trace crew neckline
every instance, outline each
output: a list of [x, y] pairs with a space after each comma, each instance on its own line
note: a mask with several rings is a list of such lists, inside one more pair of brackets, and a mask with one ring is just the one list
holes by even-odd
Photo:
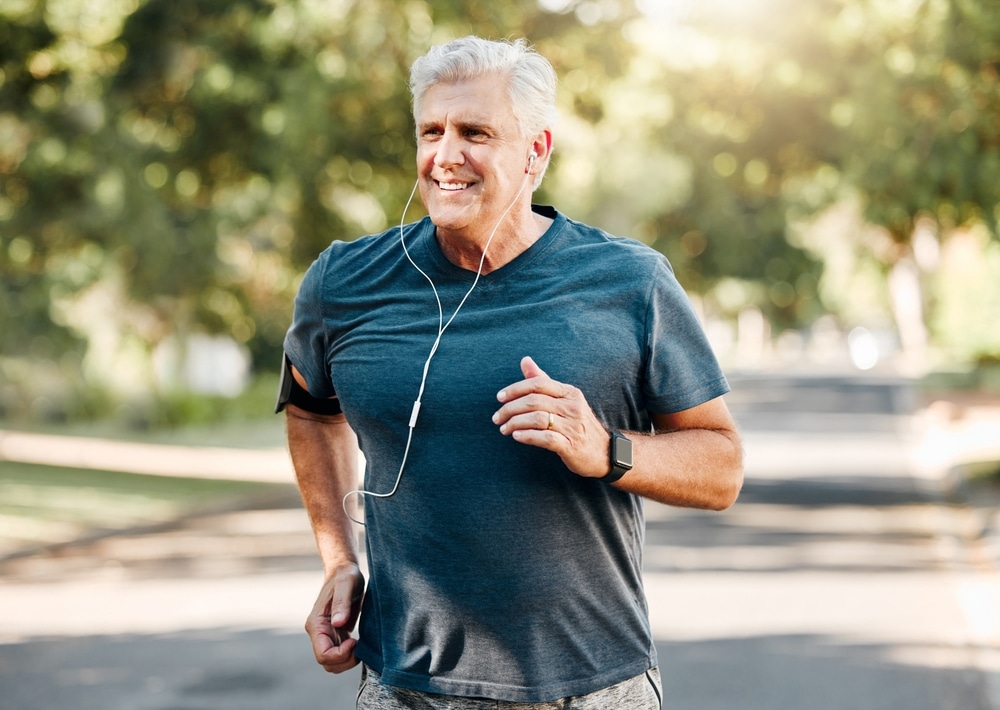
[[[564, 228], [567, 220], [565, 216], [553, 207], [546, 205], [532, 204], [532, 212], [553, 220], [544, 233], [530, 246], [512, 260], [501, 267], [481, 276], [477, 288], [485, 287], [505, 280], [539, 258], [548, 251]], [[457, 266], [445, 256], [435, 236], [435, 228], [429, 217], [424, 217], [421, 221], [417, 250], [420, 259], [426, 259], [442, 277], [471, 284], [476, 278], [476, 272]]]

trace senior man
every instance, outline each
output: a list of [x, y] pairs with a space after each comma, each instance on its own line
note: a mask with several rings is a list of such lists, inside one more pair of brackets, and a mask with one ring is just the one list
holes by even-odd
[[[742, 481], [742, 447], [723, 398], [729, 386], [665, 257], [634, 240], [614, 237], [530, 200], [552, 156], [557, 78], [550, 64], [524, 41], [496, 42], [469, 36], [434, 48], [412, 65], [410, 82], [417, 139], [416, 186], [429, 217], [378, 234], [330, 244], [305, 274], [285, 343], [287, 375], [278, 404], [287, 411], [288, 445], [327, 576], [306, 625], [318, 663], [338, 673], [364, 663], [357, 708], [660, 708], [661, 689], [641, 576], [644, 498], [679, 506], [724, 510], [736, 500]], [[369, 582], [366, 588], [354, 542], [353, 505], [363, 498]], [[357, 443], [365, 454], [364, 489], [357, 487]]]

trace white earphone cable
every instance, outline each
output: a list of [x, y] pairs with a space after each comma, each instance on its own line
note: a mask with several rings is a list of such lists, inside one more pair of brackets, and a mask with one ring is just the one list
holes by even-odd
[[354, 494], [360, 497], [387, 498], [392, 497], [398, 490], [406, 464], [425, 388], [431, 362], [438, 349], [442, 337], [479, 283], [489, 248], [500, 225], [517, 202], [527, 183], [531, 172], [526, 171], [525, 176], [514, 198], [498, 219], [483, 249], [475, 279], [448, 320], [444, 323], [442, 303], [435, 284], [429, 275], [415, 262], [405, 244], [404, 231], [405, 216], [419, 185], [420, 177], [416, 181], [402, 212], [399, 228], [400, 243], [408, 260], [429, 283], [434, 294], [439, 314], [438, 332], [424, 365], [417, 397], [413, 404], [409, 422], [407, 440], [400, 466], [392, 489], [386, 493], [379, 493], [359, 489], [348, 492], [342, 500], [342, 507], [349, 520], [364, 527], [365, 523], [354, 518], [350, 513], [347, 506], [349, 498]]

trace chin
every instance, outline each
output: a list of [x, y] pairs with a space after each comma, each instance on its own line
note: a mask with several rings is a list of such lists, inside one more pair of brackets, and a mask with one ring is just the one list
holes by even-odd
[[430, 205], [425, 204], [429, 216], [432, 222], [440, 228], [457, 230], [465, 227], [474, 221], [467, 209], [447, 206], [435, 205], [432, 201]]

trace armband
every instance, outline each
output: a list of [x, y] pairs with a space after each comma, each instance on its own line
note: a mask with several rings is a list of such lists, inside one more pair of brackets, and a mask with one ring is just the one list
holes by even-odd
[[313, 396], [298, 383], [292, 373], [292, 366], [286, 354], [283, 354], [282, 367], [275, 413], [283, 411], [289, 403], [301, 409], [316, 414], [331, 415], [340, 414], [342, 410], [338, 398], [317, 398]]

